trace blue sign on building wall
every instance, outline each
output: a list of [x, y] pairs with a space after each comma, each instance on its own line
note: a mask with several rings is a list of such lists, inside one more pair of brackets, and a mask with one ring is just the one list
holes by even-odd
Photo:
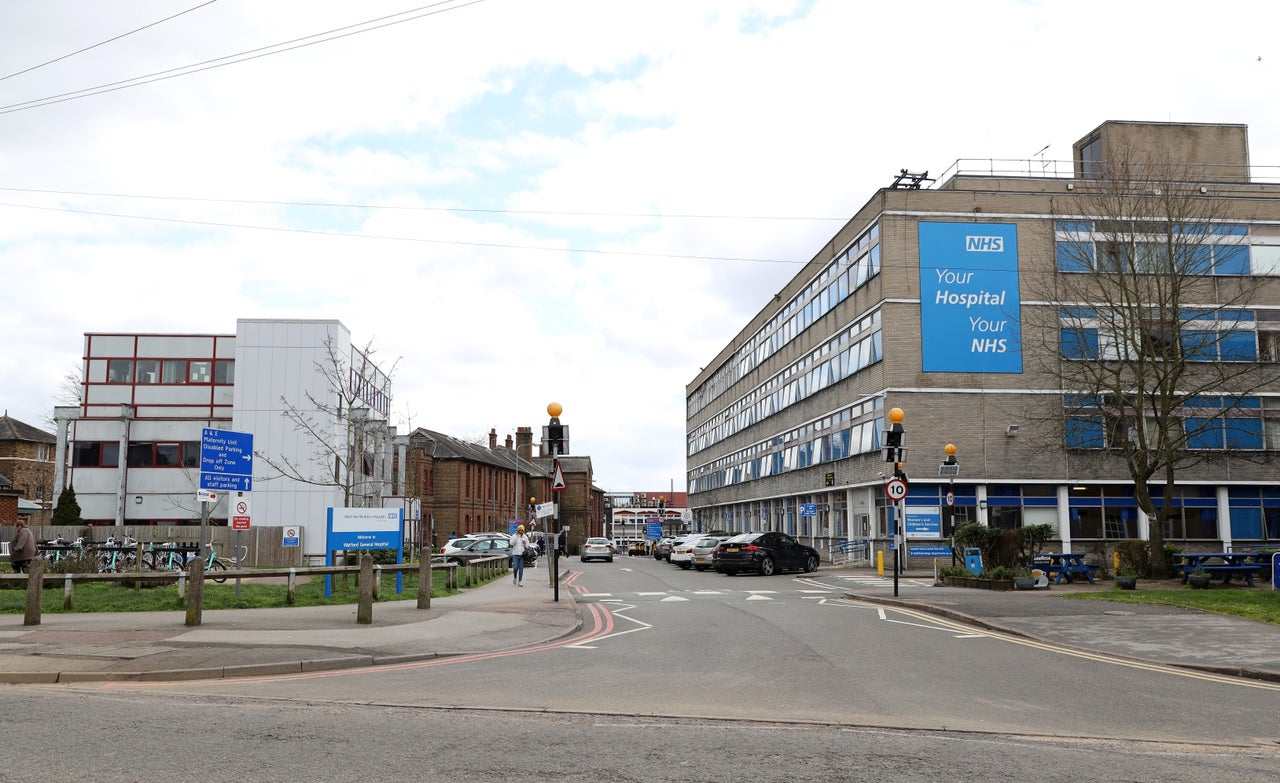
[[1015, 224], [922, 222], [918, 223], [921, 305], [922, 371], [929, 372], [1022, 373], [1022, 357], [1018, 256]]

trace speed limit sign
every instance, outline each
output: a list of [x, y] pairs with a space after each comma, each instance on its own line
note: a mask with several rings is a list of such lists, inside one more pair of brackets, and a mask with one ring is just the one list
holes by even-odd
[[894, 501], [898, 501], [904, 499], [908, 492], [908, 486], [902, 479], [894, 477], [885, 483], [885, 492], [888, 498]]

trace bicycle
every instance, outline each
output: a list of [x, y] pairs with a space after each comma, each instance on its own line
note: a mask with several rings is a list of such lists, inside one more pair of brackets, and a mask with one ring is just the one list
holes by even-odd
[[[162, 544], [144, 554], [144, 568], [156, 571], [185, 571], [196, 556], [188, 551], [173, 544]], [[204, 572], [214, 581], [220, 584], [226, 582], [227, 576], [218, 576], [213, 574], [226, 571], [235, 564], [233, 561], [220, 557], [210, 544], [208, 554], [204, 559]]]
[[99, 572], [106, 573], [131, 571], [137, 562], [137, 554], [136, 547], [139, 542], [126, 534], [123, 538], [123, 543], [117, 544], [114, 536], [108, 537], [99, 550]]

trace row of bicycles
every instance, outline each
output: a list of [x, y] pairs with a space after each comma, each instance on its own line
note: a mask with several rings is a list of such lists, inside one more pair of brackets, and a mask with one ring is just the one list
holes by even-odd
[[[60, 537], [37, 544], [42, 556], [49, 563], [57, 563], [69, 558], [86, 559], [91, 556], [99, 573], [118, 573], [138, 571], [139, 557], [142, 571], [185, 571], [198, 554], [198, 547], [167, 542], [146, 544], [139, 550], [139, 541], [125, 534], [119, 541], [113, 536], [100, 543], [86, 541], [83, 537], [68, 542]], [[204, 558], [204, 569], [209, 578], [218, 583], [224, 582], [227, 577], [219, 574], [237, 566], [234, 561], [220, 556], [210, 545]]]

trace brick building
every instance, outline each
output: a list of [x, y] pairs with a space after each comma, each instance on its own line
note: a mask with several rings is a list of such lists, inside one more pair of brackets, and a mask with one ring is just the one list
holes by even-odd
[[[54, 435], [12, 418], [7, 411], [0, 418], [0, 478], [0, 483], [8, 483], [7, 489], [17, 493], [13, 502], [15, 518], [18, 498], [35, 503], [39, 508], [33, 511], [30, 522], [35, 525], [47, 524], [51, 517], [54, 498], [55, 453], [56, 439]], [[12, 518], [0, 515], [0, 523], [13, 524]]]
[[[1042, 523], [1055, 525], [1063, 551], [1105, 551], [1115, 540], [1147, 538], [1148, 521], [1118, 450], [1145, 419], [1121, 414], [1116, 420], [1081, 412], [1087, 403], [1062, 381], [1062, 367], [1117, 362], [1117, 353], [1167, 350], [1180, 361], [1231, 362], [1255, 379], [1243, 393], [1228, 383], [1186, 400], [1173, 427], [1207, 457], [1178, 467], [1175, 495], [1168, 499], [1165, 539], [1186, 549], [1275, 544], [1280, 538], [1280, 485], [1274, 469], [1280, 434], [1280, 184], [1251, 178], [1246, 129], [1243, 125], [1107, 122], [1080, 139], [1068, 165], [1042, 161], [959, 161], [937, 181], [907, 172], [873, 196], [743, 328], [687, 387], [687, 480], [690, 507], [703, 529], [782, 530], [819, 547], [857, 540], [865, 553], [884, 548], [897, 523], [884, 486], [894, 467], [881, 454], [888, 411], [905, 410], [908, 546], [937, 552], [955, 523], [974, 521], [1003, 528]], [[1146, 319], [1123, 337], [1118, 324], [1103, 324], [1102, 296], [1067, 302], [1054, 292], [1123, 268], [1155, 281], [1142, 260], [1155, 257], [1163, 228], [1195, 259], [1191, 315], [1179, 310], [1163, 332]], [[1173, 220], [1122, 223], [1123, 213], [1101, 210], [1103, 165], [1133, 160], [1137, 185], [1115, 207], [1184, 193], [1187, 208], [1214, 208], [1212, 216], [1196, 227]], [[940, 476], [946, 444], [957, 446], [958, 476]], [[1146, 175], [1172, 173], [1177, 177], [1166, 194]], [[1107, 234], [1127, 230], [1124, 247]], [[1232, 405], [1228, 415], [1204, 413]]]
[[[514, 439], [509, 434], [499, 446], [497, 430], [490, 430], [487, 446], [419, 427], [408, 436], [405, 454], [406, 493], [420, 501], [423, 534], [438, 545], [451, 535], [484, 532], [507, 532], [511, 523], [523, 523], [535, 530], [547, 528], [546, 518], [530, 523], [534, 516], [529, 505], [545, 503], [552, 499], [553, 459], [533, 455], [532, 428], [518, 427]], [[592, 484], [591, 458], [583, 456], [562, 456], [560, 461], [566, 487], [556, 494], [560, 507], [560, 525], [569, 527], [569, 552], [576, 551], [576, 544], [589, 535], [602, 535], [604, 514], [603, 492]]]

